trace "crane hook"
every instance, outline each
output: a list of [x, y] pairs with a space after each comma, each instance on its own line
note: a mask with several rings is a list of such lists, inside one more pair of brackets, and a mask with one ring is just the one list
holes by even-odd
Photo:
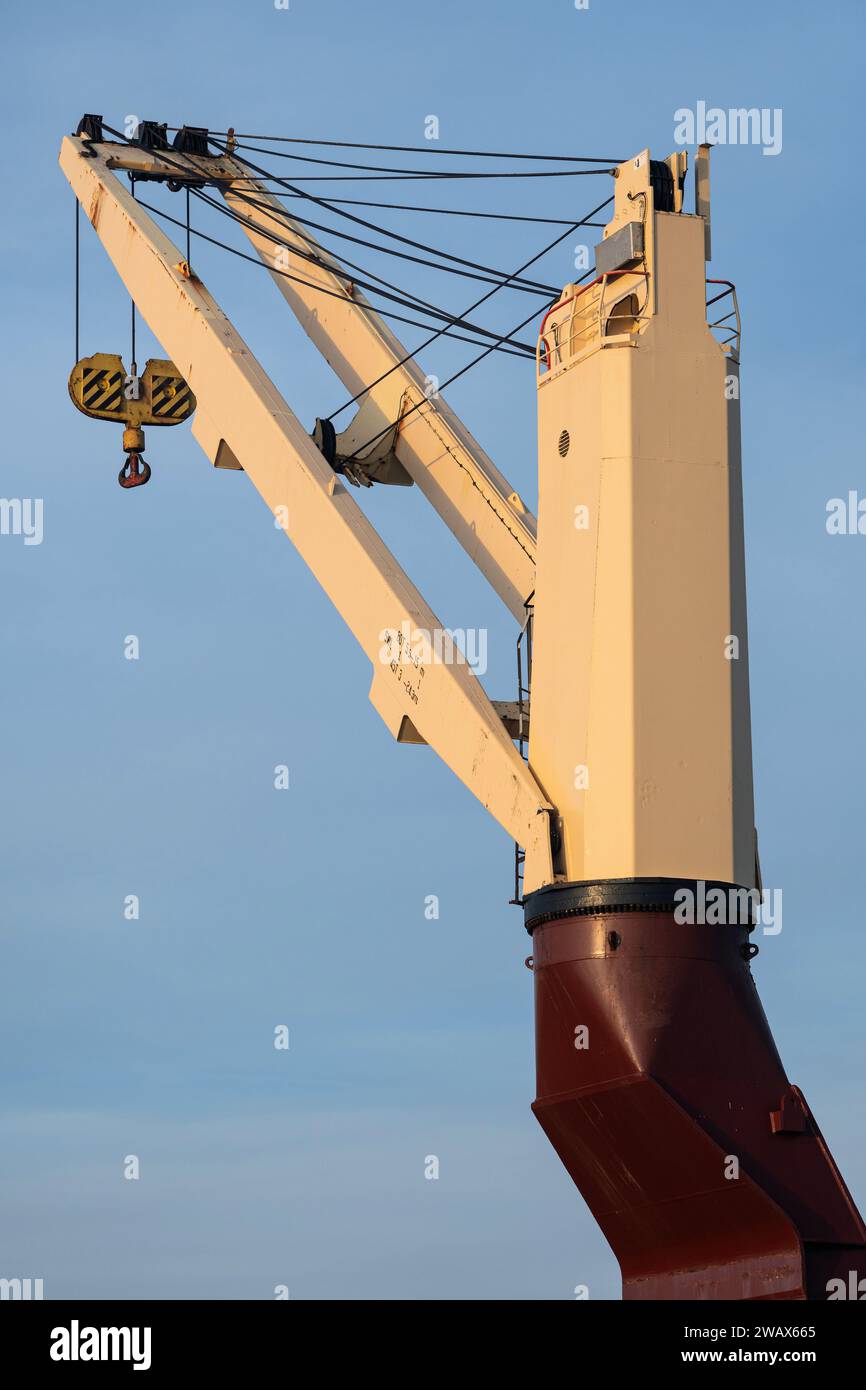
[[144, 431], [139, 427], [131, 426], [124, 429], [123, 444], [127, 457], [118, 475], [118, 481], [121, 487], [128, 488], [143, 486], [150, 480], [152, 470], [142, 456], [144, 445]]
[[130, 488], [145, 485], [150, 479], [152, 470], [147, 462], [136, 451], [130, 451], [125, 462], [118, 475], [118, 481], [121, 487]]

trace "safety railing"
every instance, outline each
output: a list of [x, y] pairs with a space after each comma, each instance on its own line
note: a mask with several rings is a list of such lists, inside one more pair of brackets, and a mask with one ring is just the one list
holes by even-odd
[[715, 279], [708, 279], [706, 283], [708, 287], [723, 286], [717, 293], [711, 293], [706, 302], [708, 326], [721, 346], [739, 362], [741, 341], [741, 322], [737, 297], [734, 283], [727, 280]]
[[[539, 382], [603, 344], [611, 345], [631, 339], [650, 316], [646, 311], [646, 295], [640, 308], [636, 305], [637, 292], [633, 290], [616, 298], [612, 291], [620, 277], [631, 276], [648, 280], [648, 272], [627, 269], [607, 272], [585, 285], [577, 286], [568, 297], [560, 300], [547, 311], [541, 325], [536, 347], [536, 369]], [[707, 279], [708, 296], [706, 300], [707, 324], [719, 344], [738, 362], [740, 355], [742, 327], [735, 285], [729, 280]]]
[[648, 272], [632, 269], [607, 271], [587, 284], [575, 287], [574, 292], [551, 307], [542, 322], [537, 343], [536, 368], [539, 381], [587, 354], [598, 346], [630, 340], [648, 318], [645, 294], [643, 305], [638, 306], [636, 289], [616, 297], [611, 291], [621, 277], [628, 276], [648, 281]]

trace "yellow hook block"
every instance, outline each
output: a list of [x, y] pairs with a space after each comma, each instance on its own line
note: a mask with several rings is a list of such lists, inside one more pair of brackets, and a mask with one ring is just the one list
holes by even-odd
[[89, 417], [140, 428], [146, 425], [174, 425], [189, 419], [196, 407], [196, 400], [189, 386], [171, 361], [163, 359], [150, 359], [140, 377], [127, 373], [121, 357], [115, 354], [98, 353], [77, 362], [69, 376], [69, 393], [75, 407]]

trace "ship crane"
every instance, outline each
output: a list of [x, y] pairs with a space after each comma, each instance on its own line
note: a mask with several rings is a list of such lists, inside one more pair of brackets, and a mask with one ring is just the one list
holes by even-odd
[[[125, 424], [126, 487], [147, 480], [139, 464], [143, 425], [193, 421], [192, 433], [214, 466], [245, 471], [372, 662], [371, 701], [397, 741], [429, 744], [520, 847], [522, 901], [535, 987], [537, 1094], [532, 1108], [619, 1260], [625, 1299], [827, 1299], [837, 1281], [866, 1275], [865, 1227], [803, 1095], [787, 1078], [757, 995], [751, 966], [761, 893], [753, 801], [739, 411], [739, 314], [734, 286], [707, 276], [710, 242], [709, 148], [696, 151], [694, 211], [685, 210], [686, 153], [654, 161], [647, 149], [615, 166], [613, 207], [598, 244], [593, 278], [565, 286], [539, 324], [535, 365], [538, 393], [538, 521], [330, 252], [287, 209], [233, 139], [185, 126], [170, 146], [163, 127], [149, 122], [130, 140], [89, 115], [61, 145], [60, 166], [138, 310], [167, 354], [139, 379], [117, 359], [76, 362], [69, 388], [80, 410]], [[182, 252], [121, 180], [120, 175], [219, 194], [306, 332], [358, 403], [341, 432], [327, 419], [305, 430]], [[518, 702], [493, 701], [454, 649], [432, 651], [420, 635], [447, 632], [367, 519], [352, 490], [369, 484], [418, 486], [510, 611], [532, 654]]]

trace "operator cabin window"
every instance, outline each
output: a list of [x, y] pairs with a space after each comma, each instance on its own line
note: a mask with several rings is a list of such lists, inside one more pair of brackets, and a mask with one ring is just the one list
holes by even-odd
[[630, 333], [637, 331], [639, 319], [638, 301], [636, 293], [631, 293], [619, 300], [613, 307], [605, 322], [605, 336]]

